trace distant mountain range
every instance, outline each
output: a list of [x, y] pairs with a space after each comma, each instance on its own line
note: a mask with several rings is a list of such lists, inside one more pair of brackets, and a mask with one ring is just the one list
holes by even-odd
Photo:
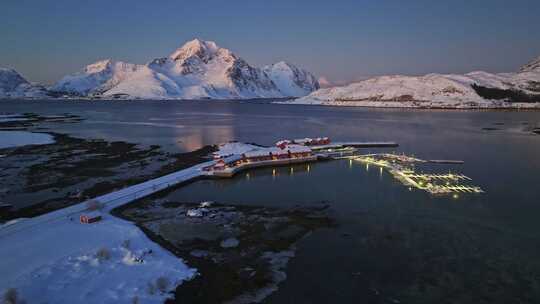
[[496, 74], [478, 71], [465, 74], [430, 74], [423, 76], [408, 76], [398, 75], [377, 77], [342, 86], [321, 89], [318, 81], [312, 74], [289, 63], [281, 62], [261, 68], [254, 67], [227, 49], [219, 47], [213, 42], [196, 39], [186, 43], [167, 57], [157, 58], [144, 65], [105, 60], [86, 66], [82, 71], [64, 77], [50, 88], [28, 82], [13, 69], [0, 69], [0, 98], [94, 98], [119, 99], [235, 99], [301, 97], [284, 103], [347, 106], [434, 108], [540, 108], [540, 57], [523, 66], [517, 72]]
[[47, 89], [41, 86], [31, 85], [14, 70], [0, 70], [0, 97], [76, 97], [142, 99], [240, 99], [263, 98], [279, 98], [304, 96], [319, 88], [319, 83], [312, 74], [289, 63], [281, 62], [261, 68], [254, 67], [227, 49], [219, 47], [213, 42], [196, 39], [186, 43], [167, 57], [155, 59], [144, 65], [108, 60], [99, 61], [86, 67], [80, 72], [64, 77], [54, 85]]
[[436, 108], [540, 108], [540, 56], [521, 68], [518, 72], [493, 74], [479, 71], [462, 75], [454, 74], [430, 74], [423, 76], [405, 76], [399, 75], [377, 77], [343, 86], [321, 89], [301, 98], [288, 102], [295, 104], [304, 104], [344, 106], [385, 107]]

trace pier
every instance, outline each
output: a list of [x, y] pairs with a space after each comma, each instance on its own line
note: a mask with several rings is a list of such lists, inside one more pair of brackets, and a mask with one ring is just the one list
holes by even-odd
[[472, 179], [462, 174], [450, 174], [452, 173], [444, 174], [423, 174], [409, 173], [405, 172], [404, 174], [411, 178], [414, 178], [421, 179], [429, 181], [430, 180], [437, 180], [435, 179], [444, 180], [472, 180]]

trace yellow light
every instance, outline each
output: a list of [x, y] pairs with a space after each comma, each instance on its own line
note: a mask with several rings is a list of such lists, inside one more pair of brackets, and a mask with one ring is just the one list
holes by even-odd
[[272, 174], [275, 178], [276, 174], [276, 169], [273, 169], [272, 172]]
[[458, 199], [459, 197], [460, 196], [456, 193], [454, 193], [452, 197], [455, 199]]

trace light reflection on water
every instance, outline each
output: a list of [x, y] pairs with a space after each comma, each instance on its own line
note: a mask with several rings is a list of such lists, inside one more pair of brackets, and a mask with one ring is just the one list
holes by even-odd
[[196, 150], [210, 143], [219, 143], [227, 141], [235, 137], [234, 133], [234, 129], [230, 126], [209, 126], [196, 129], [190, 130], [190, 134], [187, 135], [180, 132], [176, 138], [176, 142], [177, 146], [180, 151], [191, 151]]

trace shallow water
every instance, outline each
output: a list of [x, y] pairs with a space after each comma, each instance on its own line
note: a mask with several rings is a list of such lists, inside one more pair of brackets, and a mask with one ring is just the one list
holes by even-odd
[[16, 147], [27, 145], [37, 145], [50, 144], [55, 142], [52, 136], [48, 134], [35, 133], [22, 131], [0, 131], [0, 149]]
[[0, 113], [76, 114], [86, 119], [80, 124], [54, 125], [53, 131], [91, 138], [129, 141], [148, 145], [157, 144], [170, 151], [189, 151], [208, 144], [236, 140], [270, 145], [279, 139], [328, 135], [334, 140], [397, 141], [401, 146], [395, 150], [427, 159], [453, 159], [466, 161], [463, 165], [428, 168], [445, 172], [450, 169], [467, 175], [487, 193], [480, 195], [460, 195], [458, 199], [431, 196], [421, 191], [410, 191], [385, 172], [372, 167], [346, 161], [327, 162], [297, 166], [254, 170], [241, 174], [230, 180], [200, 181], [174, 191], [168, 197], [185, 201], [213, 200], [240, 204], [282, 206], [327, 200], [339, 224], [338, 228], [316, 232], [298, 245], [297, 257], [290, 262], [287, 281], [280, 286], [280, 290], [267, 299], [266, 303], [350, 303], [354, 302], [383, 303], [431, 303], [436, 302], [477, 303], [540, 302], [540, 266], [537, 257], [540, 252], [540, 173], [540, 137], [526, 130], [540, 125], [540, 112], [472, 111], [440, 111], [293, 106], [240, 102], [0, 102]]

